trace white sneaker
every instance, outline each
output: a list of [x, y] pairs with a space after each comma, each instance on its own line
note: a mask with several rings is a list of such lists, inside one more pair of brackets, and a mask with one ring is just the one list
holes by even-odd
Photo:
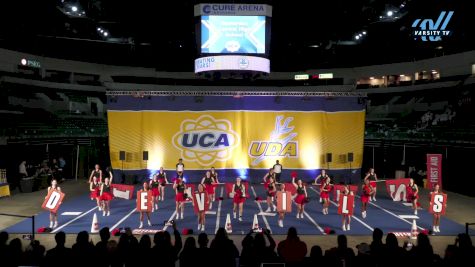
[[283, 226], [283, 221], [282, 220], [278, 220], [278, 226], [282, 228]]
[[152, 226], [151, 222], [152, 221], [148, 220], [147, 221], [148, 226]]
[[376, 201], [376, 199], [377, 198], [373, 197], [373, 201]]
[[198, 224], [197, 230], [200, 230], [202, 225], [200, 224]]
[[298, 219], [300, 218], [300, 214], [298, 212], [296, 215], [297, 220]]
[[102, 211], [102, 210], [101, 206], [98, 206], [98, 211]]
[[346, 225], [347, 231], [350, 231], [350, 224], [348, 224]]
[[437, 227], [435, 226], [433, 226], [432, 231], [432, 232], [436, 233], [434, 232], [437, 232]]
[[345, 223], [344, 225], [343, 223], [342, 230], [345, 231], [346, 231]]
[[153, 206], [151, 212], [154, 212], [155, 210], [155, 208]]
[[414, 215], [417, 215], [418, 213], [416, 208], [414, 211]]
[[209, 204], [209, 208], [211, 211], [212, 207], [212, 202], [210, 202]]
[[176, 215], [176, 219], [177, 221], [180, 217], [178, 212]]
[[273, 210], [275, 213], [277, 209], [276, 205], [273, 205]]
[[363, 211], [362, 214], [362, 218], [366, 218], [366, 211]]
[[320, 204], [322, 202], [322, 198], [320, 196], [319, 200]]
[[233, 215], [233, 219], [236, 219], [236, 212], [234, 212]]
[[110, 211], [107, 211], [107, 216], [110, 216]]
[[158, 204], [155, 204], [155, 210], [158, 210]]
[[205, 225], [202, 225], [201, 230], [201, 231], [205, 231]]
[[242, 222], [242, 216], [239, 216], [239, 221]]
[[139, 229], [143, 228], [143, 222], [140, 222], [139, 228], [141, 228]]
[[271, 212], [271, 208], [269, 207], [264, 211], [267, 212]]
[[53, 228], [53, 223], [54, 225], [53, 221], [50, 221], [49, 228]]
[[184, 213], [181, 213], [181, 219], [184, 219]]
[[106, 216], [106, 211], [103, 211], [103, 216]]
[[304, 214], [302, 212], [300, 215], [301, 220], [302, 219], [304, 219]]

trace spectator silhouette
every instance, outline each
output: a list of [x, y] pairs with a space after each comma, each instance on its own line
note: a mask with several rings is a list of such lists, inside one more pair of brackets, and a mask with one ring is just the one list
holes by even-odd
[[[274, 240], [270, 234], [269, 230], [265, 229], [262, 233], [257, 234], [254, 239], [254, 246], [253, 251], [255, 256], [254, 257], [254, 266], [260, 266], [261, 263], [270, 262], [274, 262], [276, 258], [276, 255], [275, 250], [276, 244]], [[269, 240], [269, 244], [267, 247], [266, 244], [265, 237], [267, 237], [268, 242]]]
[[16, 239], [11, 240], [9, 244], [8, 252], [7, 252], [10, 258], [10, 260], [8, 264], [7, 262], [7, 266], [19, 266], [22, 261], [23, 251], [22, 243], [20, 239], [18, 238], [14, 238]]
[[240, 265], [243, 266], [249, 266], [252, 264], [254, 253], [253, 254], [253, 249], [254, 241], [253, 232], [251, 231], [244, 237], [241, 243], [242, 249], [241, 248]]
[[382, 241], [383, 237], [383, 231], [379, 228], [375, 228], [373, 231], [372, 237], [372, 241], [370, 245], [372, 260], [376, 262], [375, 263], [379, 265], [385, 263], [386, 261], [384, 258], [384, 253], [385, 247]]
[[73, 262], [72, 260], [73, 265], [78, 266], [91, 266], [91, 265], [95, 266], [96, 264], [89, 259], [96, 259], [95, 248], [93, 244], [89, 240], [89, 235], [87, 231], [82, 231], [77, 234], [76, 243], [72, 246], [73, 258]]
[[320, 265], [325, 266], [322, 249], [320, 246], [316, 245], [315, 245], [311, 247], [310, 256], [309, 258], [306, 258], [306, 266], [315, 266]]
[[198, 242], [199, 248], [197, 248], [197, 254], [199, 255], [196, 259], [196, 266], [205, 266], [209, 265], [209, 259], [213, 256], [210, 254], [210, 250], [208, 247], [209, 240], [207, 234], [203, 232], [198, 235]]
[[126, 232], [120, 235], [118, 246], [118, 251], [122, 261], [125, 265], [126, 266], [135, 266], [136, 255], [138, 251], [138, 241], [132, 233], [130, 229], [126, 229]]
[[220, 266], [231, 267], [235, 266], [236, 262], [236, 258], [239, 257], [239, 252], [232, 240], [229, 239], [225, 230], [223, 227], [220, 227], [210, 245], [211, 253], [214, 257], [211, 259], [213, 266]]
[[392, 260], [386, 261], [388, 267], [389, 266], [401, 266], [405, 262], [404, 258], [405, 256], [405, 252], [403, 248], [399, 246], [397, 238], [394, 233], [388, 233], [386, 237], [385, 252], [385, 256], [383, 256], [387, 259], [391, 259]]
[[175, 244], [172, 244], [171, 239], [169, 232], [157, 232], [154, 236], [154, 243], [155, 245], [152, 250], [152, 254], [157, 258], [160, 259], [160, 266], [174, 267], [179, 253], [182, 248], [182, 241], [181, 236], [174, 223], [173, 225], [174, 233]]
[[43, 261], [46, 249], [45, 248], [38, 240], [32, 240], [25, 250], [25, 252], [23, 258], [23, 264], [27, 266], [38, 266], [43, 265]]
[[349, 248], [347, 245], [347, 239], [345, 235], [339, 235], [337, 238], [338, 246], [329, 250], [326, 255], [328, 258], [331, 267], [332, 266], [338, 266], [347, 267], [354, 266], [354, 259], [355, 255], [353, 249]]
[[61, 231], [55, 234], [56, 247], [53, 248], [47, 251], [45, 260], [46, 266], [63, 266], [65, 262], [67, 262], [71, 260], [72, 252], [71, 248], [67, 248], [65, 247], [66, 237], [65, 232]]
[[420, 233], [419, 233], [417, 237], [417, 246], [414, 246], [412, 250], [411, 249], [412, 259], [410, 262], [414, 264], [414, 266], [432, 266], [434, 262], [434, 256], [433, 249], [430, 243], [428, 236], [424, 234]]
[[179, 258], [180, 262], [180, 267], [191, 267], [196, 265], [195, 259], [199, 257], [198, 256], [197, 252], [196, 241], [194, 237], [188, 237], [185, 241], [183, 249], [180, 254]]
[[291, 266], [296, 266], [301, 264], [306, 256], [307, 252], [307, 245], [299, 239], [296, 228], [291, 226], [288, 230], [287, 238], [279, 243], [277, 251], [279, 255], [284, 261], [286, 263]]
[[152, 251], [152, 243], [151, 239], [149, 235], [142, 235], [138, 245], [138, 250], [139, 254], [134, 256], [135, 260], [135, 264], [138, 266], [148, 266], [153, 265], [155, 261], [154, 257], [150, 257], [145, 255], [151, 255]]
[[9, 255], [8, 254], [8, 247], [7, 242], [9, 238], [9, 234], [7, 232], [3, 231], [4, 232], [0, 232], [0, 259], [7, 259]]
[[110, 230], [108, 227], [104, 227], [99, 231], [100, 239], [101, 239], [95, 246], [98, 258], [98, 265], [101, 266], [108, 266], [109, 258], [108, 260], [107, 245], [110, 238]]

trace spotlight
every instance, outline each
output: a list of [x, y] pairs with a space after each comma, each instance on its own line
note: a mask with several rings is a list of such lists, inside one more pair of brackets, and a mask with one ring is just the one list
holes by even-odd
[[357, 34], [355, 37], [356, 40], [359, 40], [360, 38], [359, 34], [358, 36]]
[[363, 31], [362, 34], [365, 35], [367, 34], [366, 31]]
[[72, 6], [71, 9], [73, 12], [77, 12], [78, 10], [79, 9], [75, 6]]
[[104, 31], [103, 34], [103, 35], [107, 37], [108, 36], [108, 32]]
[[388, 11], [387, 14], [388, 18], [389, 17], [393, 16], [393, 11]]
[[362, 37], [362, 34], [358, 34], [359, 37]]
[[97, 31], [101, 31], [103, 30], [99, 27], [98, 26]]

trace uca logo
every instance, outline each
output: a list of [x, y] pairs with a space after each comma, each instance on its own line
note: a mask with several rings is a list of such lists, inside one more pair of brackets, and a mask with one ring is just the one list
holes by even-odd
[[197, 162], [203, 166], [208, 166], [212, 165], [217, 161], [226, 161], [231, 157], [232, 151], [240, 142], [239, 136], [232, 128], [230, 121], [222, 119], [216, 119], [209, 115], [204, 115], [195, 120], [186, 119], [181, 124], [180, 131], [174, 135], [172, 144], [181, 151], [181, 156], [184, 160]]

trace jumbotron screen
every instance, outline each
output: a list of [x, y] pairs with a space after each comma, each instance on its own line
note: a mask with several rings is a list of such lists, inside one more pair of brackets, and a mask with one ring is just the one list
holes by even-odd
[[265, 54], [266, 40], [266, 16], [201, 16], [201, 53], [230, 54]]

